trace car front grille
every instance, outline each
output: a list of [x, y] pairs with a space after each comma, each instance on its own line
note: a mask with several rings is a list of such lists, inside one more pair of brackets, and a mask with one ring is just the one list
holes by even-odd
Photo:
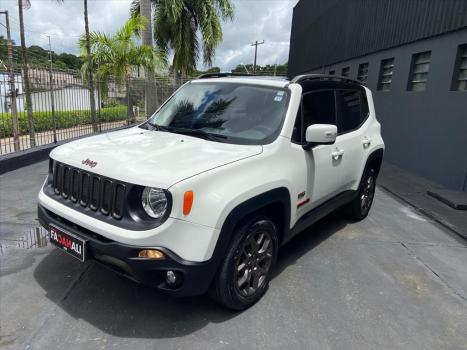
[[94, 212], [98, 211], [105, 216], [110, 216], [119, 221], [123, 216], [127, 187], [124, 183], [70, 166], [62, 163], [51, 160], [49, 172], [49, 179], [48, 183], [52, 188], [55, 196], [60, 196], [61, 201], [71, 202], [84, 208], [88, 208]]

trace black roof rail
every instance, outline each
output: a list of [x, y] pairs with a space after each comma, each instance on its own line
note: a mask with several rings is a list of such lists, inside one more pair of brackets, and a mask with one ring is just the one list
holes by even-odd
[[240, 76], [238, 77], [247, 76], [255, 76], [257, 75], [247, 73], [235, 72], [221, 72], [217, 73], [205, 73], [195, 78], [197, 79], [216, 78], [218, 78], [234, 76]]
[[304, 75], [299, 75], [294, 77], [290, 82], [291, 83], [299, 83], [308, 80], [319, 80], [323, 81], [327, 80], [334, 81], [339, 81], [349, 83], [353, 83], [361, 85], [362, 84], [360, 81], [348, 78], [343, 76], [339, 76], [326, 74], [302, 74]]

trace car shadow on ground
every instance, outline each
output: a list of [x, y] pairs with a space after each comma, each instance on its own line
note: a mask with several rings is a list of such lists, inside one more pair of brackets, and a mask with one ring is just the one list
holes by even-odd
[[315, 249], [319, 245], [337, 232], [341, 230], [350, 223], [350, 222], [343, 217], [341, 210], [337, 210], [308, 228], [294, 237], [282, 247], [279, 252], [278, 260], [275, 267], [273, 278], [281, 274], [289, 266], [294, 265], [299, 258]]
[[[221, 323], [235, 317], [241, 313], [227, 310], [218, 305], [207, 296], [184, 298], [176, 298], [160, 294], [154, 290], [137, 284], [108, 270], [104, 267], [92, 261], [82, 264], [59, 251], [55, 249], [41, 261], [34, 271], [34, 278], [45, 291], [48, 298], [75, 319], [81, 319], [105, 333], [120, 337], [153, 339], [178, 337], [193, 333], [211, 323]], [[322, 242], [344, 227], [348, 223], [338, 215], [332, 214], [289, 241], [281, 250], [273, 278], [283, 272], [289, 266], [295, 264], [299, 258], [310, 252]], [[63, 285], [64, 281], [56, 278], [65, 274], [66, 265], [75, 273], [74, 280], [66, 290]]]

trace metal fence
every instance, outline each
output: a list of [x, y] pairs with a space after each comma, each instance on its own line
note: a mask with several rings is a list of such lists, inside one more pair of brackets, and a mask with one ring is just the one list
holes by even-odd
[[[28, 105], [25, 92], [24, 71], [18, 67], [11, 75], [6, 71], [0, 71], [0, 155], [26, 150], [30, 148], [82, 136], [114, 129], [142, 121], [175, 91], [182, 82], [177, 83], [170, 77], [158, 77], [150, 80], [134, 77], [119, 85], [112, 79], [97, 79], [95, 91], [96, 117], [94, 124], [91, 115], [91, 110], [90, 94], [87, 82], [83, 81], [81, 71], [65, 70], [51, 70], [47, 68], [30, 66], [28, 71], [31, 99], [30, 105]], [[15, 100], [17, 121], [15, 123], [13, 100]], [[148, 101], [153, 101], [148, 109]], [[149, 100], [145, 97], [150, 93]]]
[[[7, 70], [0, 70], [0, 155], [23, 151], [35, 147], [87, 135], [106, 131], [140, 122], [144, 120], [158, 108], [178, 87], [189, 79], [174, 79], [173, 76], [155, 77], [148, 79], [141, 77], [133, 77], [118, 85], [112, 78], [102, 79], [97, 76], [95, 84], [96, 118], [92, 121], [90, 95], [87, 82], [82, 79], [81, 71], [52, 69], [42, 66], [29, 66], [28, 71], [31, 99], [29, 106], [25, 92], [25, 72], [18, 64], [11, 75]], [[257, 72], [258, 75], [275, 75], [275, 72]]]

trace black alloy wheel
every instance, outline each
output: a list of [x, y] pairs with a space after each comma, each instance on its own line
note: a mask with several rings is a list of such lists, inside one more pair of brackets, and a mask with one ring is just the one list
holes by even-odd
[[362, 177], [358, 190], [357, 196], [350, 203], [345, 206], [345, 213], [348, 218], [352, 220], [361, 220], [365, 218], [368, 214], [371, 208], [374, 199], [376, 184], [376, 170], [372, 167], [368, 167], [365, 171]]
[[238, 292], [245, 297], [250, 297], [256, 293], [259, 289], [263, 287], [266, 282], [272, 264], [273, 252], [273, 239], [269, 230], [260, 230], [251, 232], [244, 241], [240, 250], [241, 251], [237, 258], [236, 265], [236, 272], [235, 279]]
[[373, 201], [375, 192], [375, 182], [374, 169], [370, 169], [367, 175], [362, 184], [362, 186], [360, 196], [360, 200], [361, 212], [367, 214], [369, 211]]
[[278, 245], [278, 235], [275, 224], [268, 218], [262, 214], [246, 221], [235, 230], [234, 236], [212, 285], [210, 291], [211, 296], [222, 305], [233, 310], [243, 310], [255, 304], [266, 292], [277, 257]]

